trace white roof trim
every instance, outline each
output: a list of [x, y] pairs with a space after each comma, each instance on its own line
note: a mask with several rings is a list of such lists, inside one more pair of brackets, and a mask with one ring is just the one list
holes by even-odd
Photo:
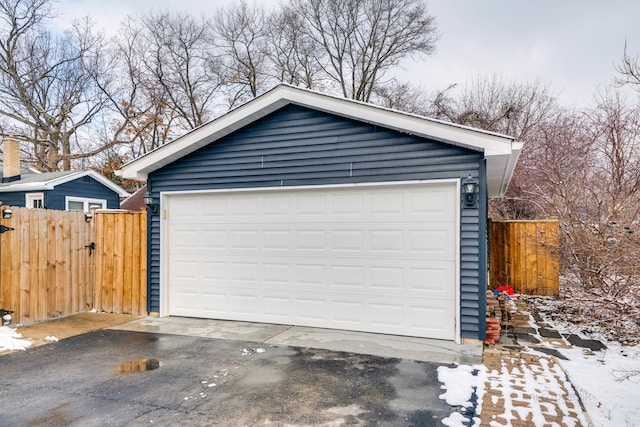
[[127, 191], [100, 174], [92, 170], [85, 171], [80, 171], [68, 174], [48, 181], [23, 183], [17, 182], [15, 184], [7, 183], [7, 185], [0, 187], [0, 192], [27, 191], [48, 190], [52, 190], [57, 186], [85, 176], [89, 176], [115, 192], [121, 197], [125, 197], [129, 195]]
[[445, 143], [483, 152], [488, 164], [489, 197], [502, 196], [511, 178], [521, 147], [512, 137], [389, 109], [370, 104], [333, 96], [284, 84], [280, 84], [266, 93], [162, 146], [124, 165], [117, 173], [121, 176], [129, 179], [146, 180], [150, 173], [188, 154], [264, 117], [274, 111], [288, 104], [295, 104], [414, 135], [437, 140]]

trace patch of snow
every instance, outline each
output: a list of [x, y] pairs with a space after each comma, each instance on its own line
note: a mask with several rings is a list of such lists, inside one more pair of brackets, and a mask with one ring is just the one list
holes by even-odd
[[11, 350], [24, 350], [31, 345], [31, 342], [22, 338], [22, 335], [15, 330], [7, 326], [0, 326], [0, 351]]
[[464, 416], [458, 412], [453, 412], [450, 416], [442, 420], [442, 424], [449, 427], [464, 427], [468, 426], [469, 420]]
[[[438, 376], [438, 380], [442, 383], [441, 388], [447, 390], [438, 397], [444, 400], [451, 406], [455, 406], [470, 407], [474, 405], [471, 401], [474, 386], [479, 390], [484, 388], [484, 383], [486, 379], [486, 367], [483, 365], [458, 365], [453, 368], [443, 366], [437, 367]], [[475, 370], [478, 375], [472, 375]]]
[[[480, 413], [482, 400], [485, 392], [485, 383], [487, 379], [486, 373], [487, 369], [484, 365], [458, 365], [453, 368], [442, 366], [438, 367], [438, 380], [442, 383], [441, 388], [447, 390], [438, 397], [444, 400], [451, 406], [459, 406], [463, 408], [468, 408], [473, 407], [473, 394], [475, 393], [475, 399], [477, 407], [476, 413]], [[449, 426], [480, 426], [480, 418], [476, 417], [470, 419], [458, 412], [453, 412], [450, 416], [442, 420], [443, 424]]]
[[586, 352], [579, 348], [563, 349], [562, 353], [570, 360], [559, 360], [580, 397], [589, 416], [595, 427], [606, 426], [626, 426], [633, 425], [640, 420], [640, 409], [637, 400], [640, 395], [640, 346], [626, 347], [610, 342], [606, 351]]
[[[504, 401], [504, 413], [500, 416], [510, 423], [518, 419], [524, 420], [530, 417], [532, 425], [541, 427], [549, 424], [544, 417], [545, 413], [555, 412], [556, 406], [561, 412], [567, 426], [587, 425], [586, 419], [580, 414], [578, 418], [568, 415], [570, 411], [566, 403], [569, 400], [575, 400], [575, 396], [570, 396], [566, 390], [571, 390], [571, 386], [564, 378], [564, 373], [559, 365], [555, 364], [551, 366], [548, 360], [544, 358], [539, 358], [540, 367], [534, 370], [529, 364], [523, 361], [518, 369], [514, 369], [510, 372], [504, 363], [500, 371], [493, 370], [487, 373], [489, 389], [499, 390]], [[515, 405], [514, 401], [527, 403], [527, 406]], [[518, 414], [518, 418], [513, 415], [514, 411]]]
[[60, 340], [57, 337], [53, 336], [46, 336], [45, 339], [45, 341], [50, 342], [57, 342]]
[[[555, 348], [570, 360], [558, 360], [576, 391], [595, 427], [635, 425], [640, 418], [640, 408], [637, 404], [637, 396], [640, 396], [640, 344], [632, 345], [623, 345], [618, 340], [629, 344], [638, 342], [640, 334], [631, 332], [637, 325], [625, 323], [621, 326], [620, 322], [614, 324], [615, 328], [605, 323], [593, 322], [593, 315], [596, 303], [592, 302], [585, 310], [569, 310], [565, 301], [547, 297], [527, 297], [529, 301], [551, 327], [564, 335], [572, 333], [584, 338], [601, 340], [608, 348], [604, 350], [594, 351], [577, 347], [567, 348]], [[605, 316], [618, 320], [614, 310], [599, 308], [599, 317]], [[578, 299], [568, 306], [586, 304]], [[548, 347], [554, 348], [550, 343], [544, 343]]]
[[251, 355], [255, 353], [264, 353], [266, 350], [263, 348], [256, 348], [251, 347], [247, 348], [243, 348], [241, 351], [241, 355], [243, 356], [246, 356]]

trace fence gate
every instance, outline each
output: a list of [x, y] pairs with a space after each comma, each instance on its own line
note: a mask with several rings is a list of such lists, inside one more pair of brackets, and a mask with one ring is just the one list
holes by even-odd
[[558, 248], [559, 240], [557, 219], [545, 221], [491, 221], [489, 242], [490, 264], [490, 285], [492, 290], [501, 285], [511, 285], [518, 293], [537, 295], [559, 295], [559, 257]]
[[113, 313], [140, 314], [147, 314], [146, 291], [147, 258], [146, 254], [147, 246], [147, 229], [146, 212], [97, 211], [94, 217], [94, 235], [95, 243], [94, 272], [95, 310]]
[[28, 322], [86, 311], [93, 309], [93, 296], [91, 258], [87, 247], [91, 242], [91, 224], [85, 221], [84, 213], [38, 209], [11, 208], [11, 217], [0, 220], [4, 232], [0, 234], [0, 308], [13, 310], [14, 322]]

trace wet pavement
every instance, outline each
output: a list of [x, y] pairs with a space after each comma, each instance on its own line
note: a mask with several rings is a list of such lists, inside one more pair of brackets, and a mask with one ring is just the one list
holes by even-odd
[[73, 337], [25, 351], [0, 356], [0, 424], [32, 426], [128, 426], [169, 425], [212, 426], [288, 425], [417, 426], [441, 425], [441, 420], [456, 411], [437, 397], [442, 393], [435, 369], [442, 364], [337, 351], [224, 339], [107, 329]]

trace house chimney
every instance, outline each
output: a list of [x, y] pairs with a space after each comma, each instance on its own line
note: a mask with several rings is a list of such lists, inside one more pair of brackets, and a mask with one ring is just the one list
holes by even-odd
[[20, 178], [20, 142], [13, 137], [5, 137], [2, 142], [3, 158], [3, 173], [2, 182], [9, 182], [21, 179]]

